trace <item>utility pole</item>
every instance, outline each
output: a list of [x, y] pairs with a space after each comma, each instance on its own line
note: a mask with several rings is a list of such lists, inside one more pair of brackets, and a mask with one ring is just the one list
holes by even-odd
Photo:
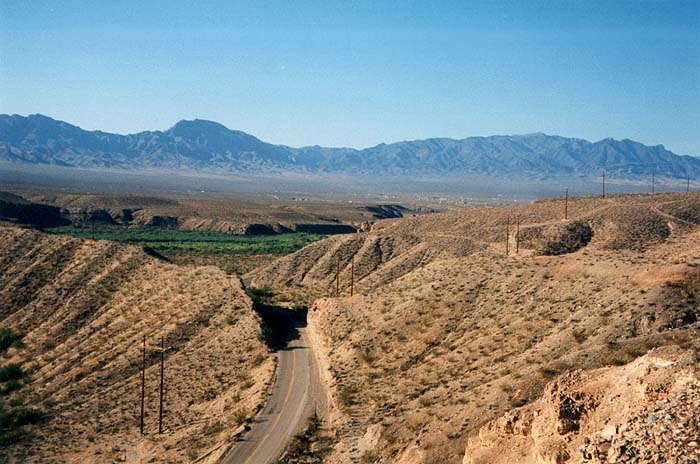
[[145, 394], [145, 367], [146, 345], [146, 337], [145, 333], [143, 337], [142, 360], [142, 372], [141, 393], [140, 416], [140, 431], [141, 435], [144, 435], [144, 416]]
[[517, 216], [516, 229], [516, 254], [519, 254], [519, 241], [520, 221], [520, 215]]
[[340, 286], [339, 274], [340, 268], [340, 257], [338, 254], [337, 258], [336, 275], [336, 297], [340, 296], [339, 290]]
[[568, 220], [568, 189], [566, 189], [565, 196], [565, 220]]
[[655, 167], [652, 172], [652, 178], [651, 189], [651, 193], [654, 194], [655, 192]]
[[164, 353], [165, 349], [164, 344], [164, 338], [165, 337], [161, 336], [160, 362], [160, 394], [159, 417], [159, 434], [163, 433], [162, 423], [163, 421], [163, 411], [164, 389]]
[[509, 254], [509, 229], [510, 217], [507, 218], [506, 227], [506, 242], [505, 246], [506, 250], [506, 256], [510, 255]]
[[686, 192], [689, 193], [690, 176], [688, 173], [687, 178], [687, 185]]
[[352, 297], [354, 294], [354, 254], [351, 258], [351, 283], [350, 296]]
[[602, 177], [602, 196], [604, 199], [606, 194], [605, 191], [605, 179], [606, 173], [605, 175], [605, 170], [603, 170]]

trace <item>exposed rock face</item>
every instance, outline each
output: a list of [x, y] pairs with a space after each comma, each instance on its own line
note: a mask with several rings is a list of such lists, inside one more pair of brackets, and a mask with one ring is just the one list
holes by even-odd
[[62, 216], [62, 211], [58, 207], [30, 202], [21, 197], [3, 192], [0, 192], [0, 220], [30, 225], [38, 227], [52, 227], [70, 224], [69, 221]]
[[385, 205], [377, 205], [365, 206], [364, 209], [372, 213], [375, 219], [379, 219], [400, 218], [404, 216], [404, 214], [411, 211], [401, 205], [391, 204]]
[[522, 464], [607, 463], [683, 463], [700, 462], [700, 420], [696, 414], [700, 409], [700, 388], [697, 363], [692, 353], [669, 347], [655, 350], [624, 366], [603, 368], [588, 372], [575, 371], [565, 374], [548, 384], [541, 398], [524, 407], [513, 410], [483, 427], [477, 436], [468, 441], [463, 464], [508, 464], [517, 462]]
[[126, 225], [130, 223], [134, 220], [134, 210], [127, 208], [123, 208], [114, 212], [113, 215], [114, 220], [123, 225]]
[[574, 252], [586, 246], [591, 240], [594, 234], [589, 224], [584, 221], [574, 221], [563, 224], [530, 227], [521, 231], [520, 238], [522, 245], [531, 247], [535, 249], [537, 254], [552, 256], [560, 255]]
[[143, 225], [151, 227], [172, 228], [176, 228], [178, 225], [178, 218], [171, 216], [162, 216], [154, 215]]

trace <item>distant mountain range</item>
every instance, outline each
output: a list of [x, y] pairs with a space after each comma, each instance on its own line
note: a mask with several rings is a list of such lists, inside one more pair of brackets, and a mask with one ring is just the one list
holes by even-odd
[[530, 175], [540, 177], [598, 175], [603, 169], [612, 174], [633, 178], [650, 175], [653, 170], [660, 176], [683, 178], [700, 176], [700, 158], [679, 156], [659, 145], [649, 146], [630, 140], [605, 139], [594, 143], [580, 139], [546, 135], [541, 133], [523, 135], [476, 137], [461, 139], [437, 138], [378, 145], [367, 149], [311, 147], [296, 148], [266, 143], [253, 136], [240, 131], [231, 130], [216, 122], [202, 120], [180, 121], [167, 131], [148, 131], [126, 135], [84, 130], [76, 126], [41, 115], [0, 115], [0, 161], [56, 165], [85, 168], [110, 167], [129, 169], [159, 168], [252, 173], [267, 173], [286, 171], [422, 176], [471, 174], [492, 175]]

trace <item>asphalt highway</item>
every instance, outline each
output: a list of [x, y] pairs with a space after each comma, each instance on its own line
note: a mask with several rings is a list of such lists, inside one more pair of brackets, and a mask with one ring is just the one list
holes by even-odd
[[236, 446], [220, 461], [225, 464], [268, 464], [279, 458], [292, 435], [303, 429], [309, 417], [322, 402], [323, 390], [320, 383], [314, 355], [303, 328], [296, 328], [295, 338], [287, 342], [286, 346], [277, 350], [278, 364], [276, 378], [268, 401], [263, 409], [254, 419], [250, 430]]

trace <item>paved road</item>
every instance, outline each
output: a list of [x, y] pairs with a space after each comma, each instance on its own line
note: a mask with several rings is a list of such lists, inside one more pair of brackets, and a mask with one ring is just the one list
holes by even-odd
[[269, 464], [280, 456], [292, 435], [303, 429], [309, 416], [313, 413], [314, 408], [323, 409], [325, 395], [319, 381], [318, 372], [314, 356], [303, 328], [297, 328], [297, 338], [288, 342], [286, 347], [279, 349], [277, 377], [270, 398], [260, 414], [256, 416], [250, 430], [243, 438], [222, 460], [222, 464]]

